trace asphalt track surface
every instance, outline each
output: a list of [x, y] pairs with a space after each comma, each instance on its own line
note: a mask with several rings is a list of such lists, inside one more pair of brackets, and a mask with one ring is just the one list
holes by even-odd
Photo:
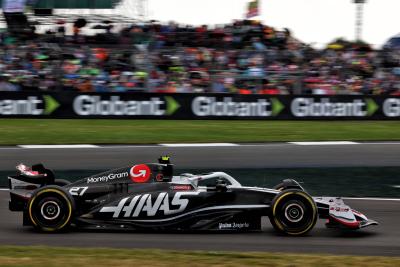
[[56, 170], [93, 170], [117, 168], [137, 163], [155, 162], [160, 155], [170, 155], [176, 167], [182, 169], [203, 168], [220, 170], [224, 168], [276, 168], [309, 167], [379, 167], [400, 166], [400, 142], [383, 143], [364, 143], [348, 145], [320, 145], [304, 146], [285, 143], [258, 144], [222, 147], [165, 147], [153, 145], [149, 146], [107, 146], [95, 148], [43, 149], [27, 149], [15, 147], [0, 147], [0, 170], [13, 170], [16, 165], [22, 162], [26, 164], [44, 163], [46, 167]]
[[399, 217], [400, 201], [392, 201], [346, 200], [346, 202], [356, 209], [367, 212], [368, 216], [379, 221], [380, 225], [353, 232], [346, 232], [325, 228], [321, 219], [316, 226], [306, 237], [290, 237], [277, 235], [270, 225], [268, 219], [263, 220], [265, 226], [262, 232], [242, 233], [154, 233], [71, 231], [67, 233], [55, 234], [45, 234], [36, 232], [29, 227], [22, 227], [22, 214], [8, 211], [8, 192], [2, 191], [0, 195], [0, 245], [37, 245], [60, 246], [97, 247], [132, 248], [150, 248], [180, 250], [241, 251], [260, 251], [306, 253], [322, 253], [367, 255], [400, 256], [400, 244]]
[[[345, 200], [351, 207], [365, 213], [369, 218], [377, 220], [380, 225], [353, 232], [346, 232], [325, 228], [321, 219], [309, 235], [302, 237], [289, 237], [277, 235], [270, 225], [268, 219], [264, 220], [264, 232], [246, 233], [150, 233], [92, 232], [75, 231], [59, 234], [42, 234], [22, 226], [22, 214], [8, 211], [8, 192], [0, 190], [0, 245], [34, 245], [133, 248], [152, 248], [182, 250], [264, 251], [306, 253], [323, 253], [369, 255], [400, 256], [400, 201], [383, 200]], [[97, 148], [75, 149], [44, 149], [0, 148], [0, 170], [12, 170], [16, 164], [23, 162], [27, 164], [42, 162], [48, 167], [57, 170], [81, 170], [107, 169], [142, 162], [153, 162], [161, 155], [167, 154], [173, 157], [173, 162], [180, 168], [214, 168], [218, 170], [225, 168], [316, 167], [326, 167], [399, 166], [400, 143], [370, 143], [365, 144], [330, 146], [301, 146], [289, 144], [267, 144], [224, 147], [177, 148], [154, 146], [113, 146]]]

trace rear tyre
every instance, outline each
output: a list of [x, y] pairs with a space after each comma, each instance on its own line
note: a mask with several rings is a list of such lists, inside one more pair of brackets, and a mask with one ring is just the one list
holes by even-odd
[[74, 206], [72, 197], [59, 186], [45, 186], [35, 192], [28, 203], [27, 213], [29, 219], [36, 229], [45, 232], [56, 232], [64, 230], [70, 226], [73, 216]]
[[318, 216], [316, 204], [310, 195], [303, 191], [296, 189], [291, 189], [283, 191], [276, 196], [272, 202], [270, 218], [271, 223], [276, 230], [281, 233], [294, 236], [303, 235], [307, 233], [315, 226]]

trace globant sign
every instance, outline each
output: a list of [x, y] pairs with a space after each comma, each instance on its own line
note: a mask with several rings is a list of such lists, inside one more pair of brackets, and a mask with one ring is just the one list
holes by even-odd
[[1, 96], [4, 95], [4, 99], [0, 99], [0, 115], [14, 117], [23, 116], [27, 117], [28, 116], [39, 116], [44, 115], [48, 116], [58, 109], [60, 105], [52, 96], [48, 95], [42, 95], [38, 96], [34, 95], [27, 95], [14, 97], [6, 97], [11, 93], [7, 92], [2, 92]]
[[43, 109], [38, 107], [43, 105], [43, 101], [37, 97], [35, 96], [28, 96], [27, 98], [23, 99], [8, 99], [0, 100], [0, 114], [3, 115], [42, 115], [43, 113]]
[[313, 98], [302, 98], [294, 98], [291, 103], [291, 110], [292, 114], [296, 117], [363, 117], [368, 116], [368, 106], [366, 102], [362, 99], [355, 99], [350, 102], [334, 102], [327, 98], [323, 98], [318, 100]]
[[203, 119], [216, 120], [220, 119], [263, 120], [310, 120], [321, 119], [328, 120], [343, 119], [366, 120], [400, 120], [400, 96], [373, 96], [351, 95], [322, 96], [314, 95], [295, 96], [289, 95], [255, 95], [178, 93], [174, 94], [129, 92], [123, 93], [97, 93], [55, 92], [46, 93], [34, 92], [1, 92], [0, 97], [0, 118], [42, 118], [96, 119], [105, 118], [128, 119], [178, 119], [190, 120]]
[[232, 97], [224, 97], [222, 101], [218, 101], [215, 97], [199, 96], [201, 97], [195, 97], [192, 102], [192, 110], [195, 115], [200, 117], [209, 116], [243, 117], [266, 117], [271, 116], [272, 111], [271, 108], [271, 104], [268, 100], [264, 99], [259, 99], [253, 102], [242, 102], [234, 101]]
[[383, 104], [383, 113], [388, 117], [400, 117], [400, 98], [389, 98], [385, 100]]
[[138, 101], [140, 100], [134, 100], [124, 101], [120, 99], [120, 96], [111, 96], [108, 100], [104, 100], [98, 95], [80, 95], [74, 99], [73, 104], [73, 108], [76, 114], [83, 116], [97, 115], [108, 116], [136, 116], [145, 115], [160, 116], [165, 114], [165, 110], [161, 108], [163, 104], [164, 106], [166, 102], [157, 97], [152, 97], [148, 100]]

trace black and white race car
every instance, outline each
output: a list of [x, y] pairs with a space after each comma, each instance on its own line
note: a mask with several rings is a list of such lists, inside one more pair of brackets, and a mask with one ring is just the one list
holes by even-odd
[[378, 224], [361, 213], [344, 204], [340, 198], [332, 197], [311, 197], [295, 180], [285, 180], [274, 188], [246, 187], [224, 172], [215, 172], [197, 175], [189, 174], [173, 175], [173, 166], [167, 157], [161, 157], [158, 163], [134, 165], [105, 172], [85, 178], [73, 183], [63, 180], [55, 179], [53, 172], [38, 164], [30, 168], [22, 164], [17, 167], [18, 175], [9, 177], [10, 197], [9, 210], [23, 212], [23, 225], [32, 226], [42, 231], [53, 232], [73, 228], [147, 230], [187, 230], [248, 231], [261, 230], [261, 216], [268, 216], [273, 226], [277, 231], [289, 235], [303, 235], [312, 230], [318, 218], [326, 219], [326, 226], [334, 228], [359, 229], [368, 226]]

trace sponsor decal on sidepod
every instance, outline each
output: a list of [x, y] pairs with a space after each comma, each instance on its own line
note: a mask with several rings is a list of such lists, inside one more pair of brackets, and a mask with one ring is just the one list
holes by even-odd
[[219, 229], [238, 229], [249, 228], [250, 224], [246, 222], [242, 223], [237, 223], [233, 222], [231, 223], [219, 223]]
[[124, 172], [122, 173], [113, 174], [113, 173], [103, 176], [99, 177], [91, 177], [87, 178], [87, 183], [88, 183], [107, 182], [111, 180], [123, 178], [128, 177], [128, 172]]
[[171, 186], [171, 189], [177, 191], [188, 191], [193, 190], [193, 187], [190, 185], [175, 185]]
[[143, 164], [138, 164], [140, 165], [136, 165], [131, 168], [129, 173], [130, 177], [131, 180], [136, 183], [143, 183], [147, 182], [150, 178], [151, 174], [151, 170], [150, 169], [147, 165]]
[[179, 213], [185, 210], [189, 202], [189, 199], [185, 199], [180, 197], [187, 196], [191, 196], [199, 194], [199, 192], [177, 192], [174, 196], [170, 202], [169, 193], [163, 192], [159, 194], [153, 203], [151, 194], [137, 195], [133, 197], [128, 197], [121, 199], [117, 206], [104, 207], [99, 211], [102, 213], [113, 213], [113, 217], [116, 218], [120, 217], [121, 213], [123, 218], [132, 217], [138, 217], [142, 211], [149, 217], [154, 216], [159, 212], [163, 212], [163, 215], [170, 215], [174, 214]]

